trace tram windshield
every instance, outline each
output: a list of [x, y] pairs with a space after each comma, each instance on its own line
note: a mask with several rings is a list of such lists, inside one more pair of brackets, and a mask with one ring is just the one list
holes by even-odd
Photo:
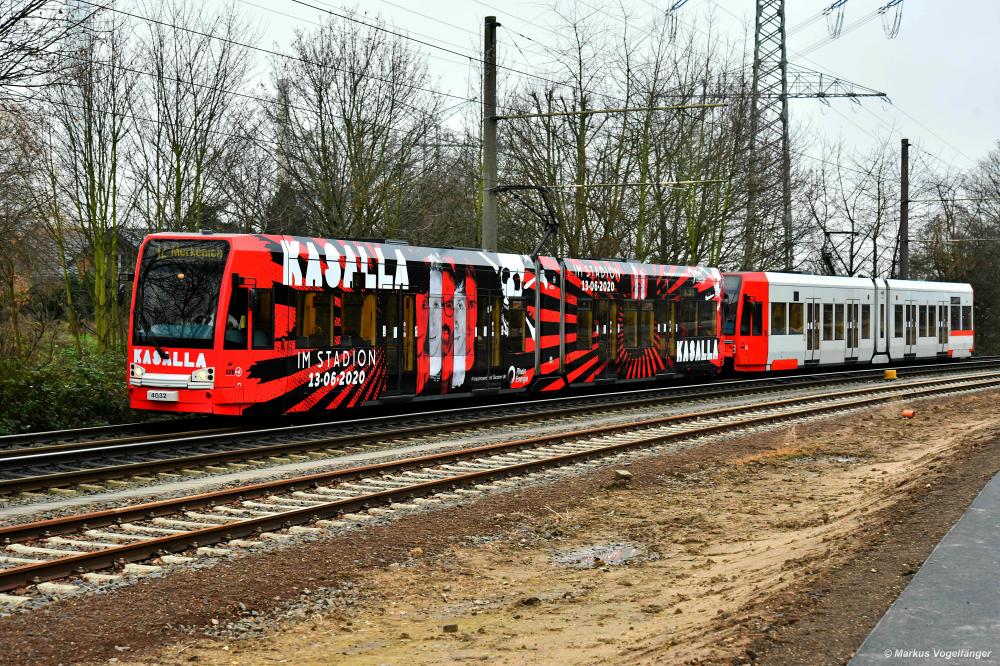
[[220, 289], [229, 247], [225, 241], [211, 240], [151, 240], [145, 247], [140, 267], [133, 327], [133, 344], [199, 348], [211, 348], [212, 344]]

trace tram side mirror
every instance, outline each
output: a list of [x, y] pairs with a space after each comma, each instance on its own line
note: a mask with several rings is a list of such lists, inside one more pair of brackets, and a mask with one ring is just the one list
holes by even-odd
[[131, 295], [131, 281], [126, 281], [122, 280], [118, 285], [116, 295], [118, 304], [123, 306], [127, 304]]

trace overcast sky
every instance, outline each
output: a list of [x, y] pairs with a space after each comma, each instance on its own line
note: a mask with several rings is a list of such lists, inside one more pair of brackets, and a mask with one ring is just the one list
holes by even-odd
[[[817, 139], [812, 153], [819, 154], [821, 141], [842, 138], [848, 146], [864, 151], [876, 142], [891, 139], [895, 146], [904, 135], [917, 145], [917, 153], [937, 169], [966, 168], [979, 159], [1000, 140], [1000, 80], [997, 69], [1000, 35], [1000, 0], [904, 0], [901, 27], [895, 39], [887, 38], [881, 16], [864, 21], [889, 0], [847, 0], [842, 36], [830, 40], [825, 17], [808, 22], [834, 0], [788, 0], [789, 60], [889, 94], [892, 105], [873, 98], [856, 105], [848, 100], [833, 100], [828, 107], [815, 100], [792, 100], [791, 109], [793, 128], [807, 128]], [[484, 16], [495, 15], [503, 26], [498, 34], [500, 61], [506, 65], [534, 73], [544, 70], [553, 57], [546, 51], [557, 43], [560, 21], [549, 2], [457, 0], [368, 0], [350, 5], [371, 15], [378, 15], [400, 31], [451, 50], [480, 57]], [[260, 45], [286, 50], [296, 28], [311, 29], [324, 15], [320, 9], [342, 10], [345, 4], [329, 0], [306, 0], [314, 9], [286, 0], [237, 0], [236, 7], [258, 25]], [[702, 31], [711, 17], [725, 38], [752, 49], [754, 0], [690, 0], [676, 13], [683, 27]], [[412, 45], [427, 54], [431, 74], [445, 90], [460, 96], [473, 96], [479, 87], [478, 76], [465, 58], [418, 44]], [[674, 0], [621, 0], [628, 9], [630, 30], [645, 30]], [[591, 13], [619, 32], [625, 28], [615, 4], [601, 0], [581, 0], [572, 5], [578, 13]], [[500, 76], [518, 76], [501, 70]]]

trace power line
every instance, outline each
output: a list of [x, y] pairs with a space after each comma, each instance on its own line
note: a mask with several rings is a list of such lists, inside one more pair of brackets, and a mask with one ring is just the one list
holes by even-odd
[[[360, 19], [312, 4], [303, 0], [290, 0], [292, 2], [336, 17], [348, 21], [379, 31], [432, 48], [484, 64], [484, 60], [480, 57], [431, 43], [382, 26], [364, 21]], [[559, 86], [568, 86], [566, 82], [555, 81], [539, 75], [497, 64], [497, 68], [539, 80]]]
[[[337, 71], [355, 76], [363, 76], [359, 72], [329, 64], [319, 62], [242, 42], [218, 35], [207, 33], [149, 17], [136, 14], [130, 12], [87, 0], [78, 0], [90, 6], [102, 9], [154, 24], [212, 39], [232, 45], [307, 64]], [[426, 88], [416, 85], [375, 76], [364, 74], [367, 78], [392, 85], [398, 85], [417, 91], [439, 96], [478, 103], [477, 99], [465, 97], [446, 92]]]
[[974, 163], [975, 161], [959, 149], [908, 113], [890, 99], [889, 101], [890, 105], [899, 110], [902, 114], [951, 148], [957, 153], [971, 162]]
[[[313, 114], [314, 110], [277, 100], [272, 98], [262, 97], [222, 87], [201, 83], [176, 76], [163, 77], [148, 71], [128, 67], [124, 65], [96, 59], [86, 58], [64, 54], [64, 56], [80, 62], [90, 64], [98, 64], [141, 75], [147, 76], [156, 80], [165, 79], [216, 92], [224, 93], [262, 103], [271, 104], [281, 108], [285, 107]], [[442, 114], [467, 103], [463, 101], [452, 107], [448, 107], [441, 112]], [[388, 126], [384, 128], [391, 132], [404, 132], [400, 128], [393, 126]], [[330, 113], [330, 116], [345, 121], [350, 120], [343, 115]], [[151, 121], [163, 125], [167, 124], [162, 121]], [[431, 117], [428, 112], [427, 117]]]
[[[972, 160], [949, 142], [945, 139], [921, 123], [888, 98], [884, 99], [906, 116], [951, 148], [957, 153], [962, 155], [967, 159]], [[850, 31], [864, 23], [880, 15], [878, 9], [876, 11], [852, 24], [848, 27], [846, 31]], [[823, 67], [819, 63], [807, 57], [805, 53], [788, 48], [788, 51], [808, 62], [812, 63], [818, 67]], [[715, 0], [710, 0], [713, 5], [738, 20], [742, 20], [732, 12], [720, 4]], [[872, 137], [875, 141], [879, 141], [879, 139], [866, 130], [865, 130], [835, 109], [834, 110], [839, 114], [850, 122], [857, 128]], [[880, 119], [876, 117], [883, 126], [888, 127], [891, 133], [901, 133], [896, 129], [888, 126]], [[874, 115], [865, 105], [861, 104], [862, 108]], [[808, 47], [805, 52], [810, 52]], [[954, 164], [948, 164], [953, 168]]]
[[[233, 139], [248, 140], [254, 144], [279, 149], [278, 143], [264, 139], [260, 139], [250, 133], [244, 134], [235, 134], [219, 130], [200, 128], [180, 123], [174, 125], [183, 129], [192, 129]], [[105, 109], [101, 109], [98, 113], [134, 120], [138, 120], [161, 125], [167, 124], [164, 121], [139, 115]], [[75, 104], [62, 100], [49, 99], [45, 100], [50, 104], [84, 111], [92, 110], [94, 108]]]
[[910, 199], [908, 203], [919, 203], [923, 204], [940, 203], [967, 202], [973, 202], [988, 201], [993, 202], [1000, 201], [1000, 197], [973, 197], [955, 198], [941, 197], [943, 198], [922, 199], [918, 200]]

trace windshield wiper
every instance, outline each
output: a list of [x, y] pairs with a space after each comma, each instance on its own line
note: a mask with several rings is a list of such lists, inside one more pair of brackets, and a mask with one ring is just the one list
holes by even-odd
[[139, 312], [141, 320], [146, 329], [146, 337], [152, 341], [155, 351], [161, 358], [165, 360], [169, 357], [168, 353], [163, 350], [156, 335], [152, 331], [152, 326], [149, 321], [144, 310], [140, 308]]

